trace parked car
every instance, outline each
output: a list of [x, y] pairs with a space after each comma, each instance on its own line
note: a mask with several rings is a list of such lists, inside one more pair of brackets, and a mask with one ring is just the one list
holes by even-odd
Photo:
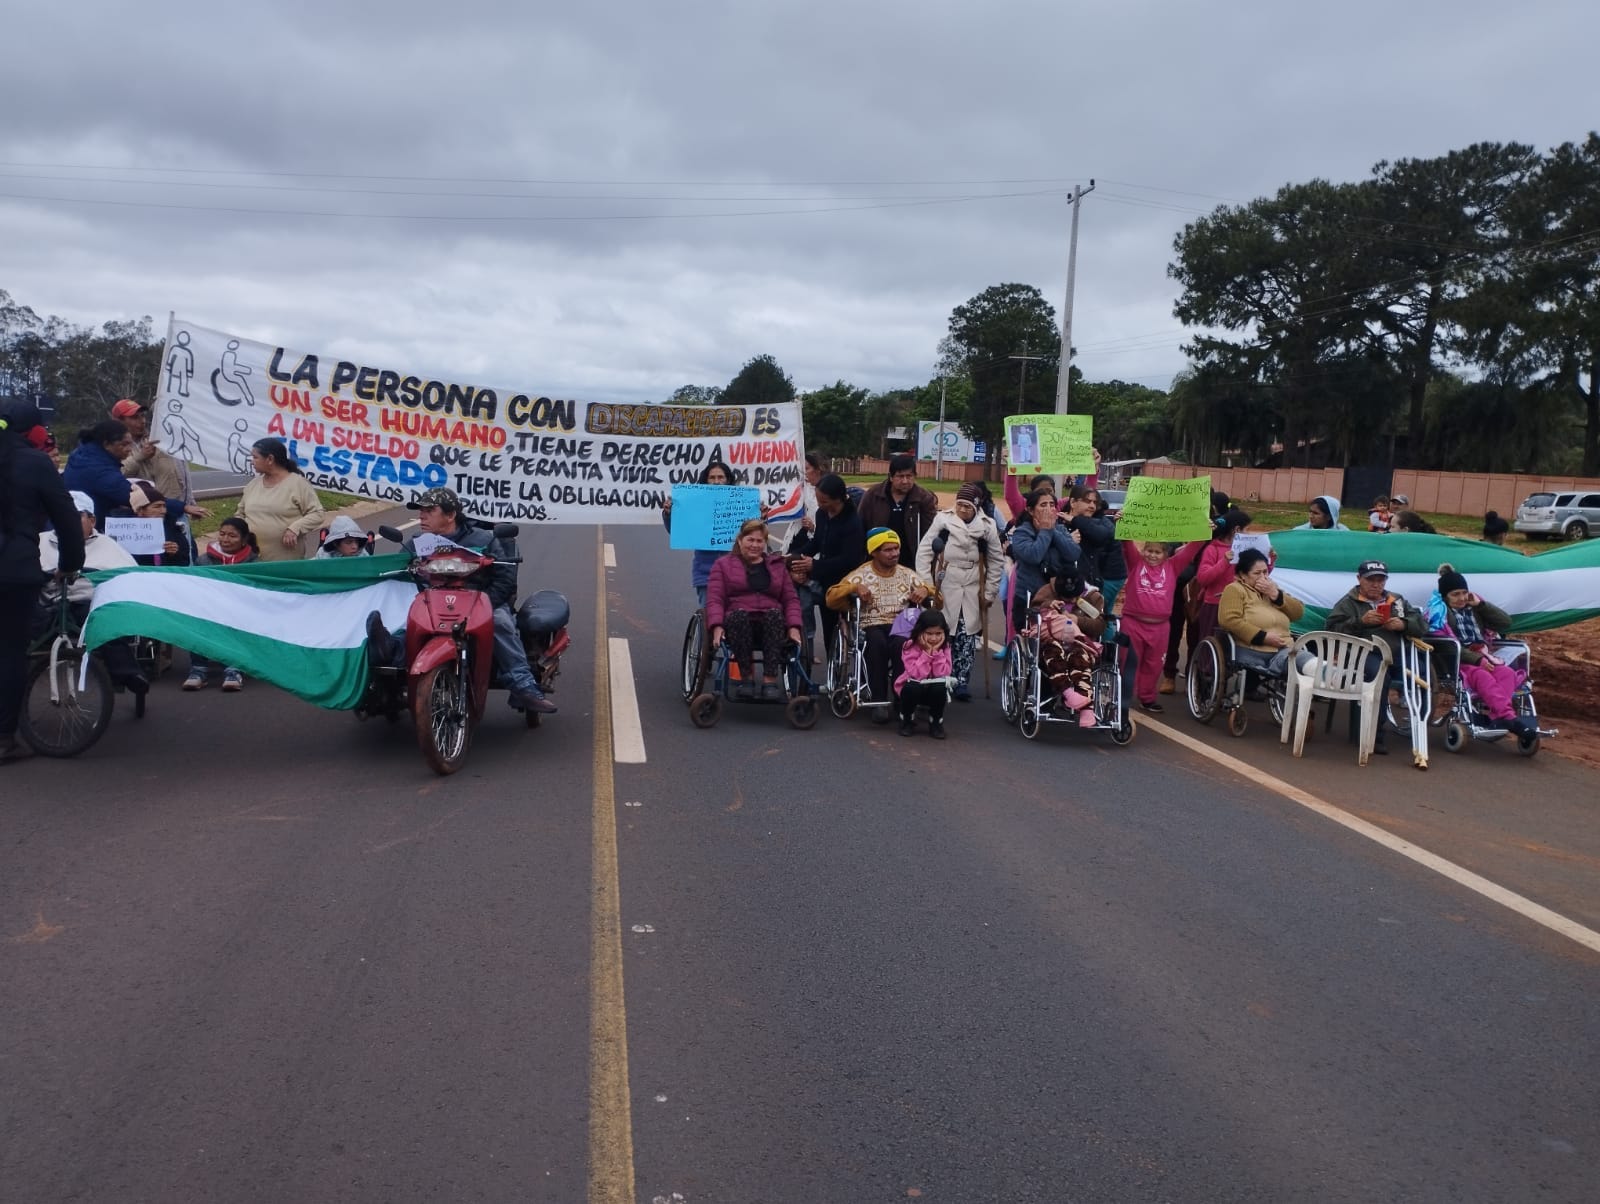
[[1600, 531], [1600, 493], [1566, 492], [1541, 492], [1529, 496], [1518, 508], [1513, 529], [1532, 539], [1547, 539], [1555, 537], [1572, 540], [1584, 540], [1591, 532]]
[[1112, 516], [1119, 515], [1126, 498], [1127, 489], [1101, 489], [1099, 492], [1102, 500], [1106, 505]]

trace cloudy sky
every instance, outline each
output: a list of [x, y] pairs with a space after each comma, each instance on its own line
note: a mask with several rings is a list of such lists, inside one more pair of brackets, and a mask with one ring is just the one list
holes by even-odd
[[1306, 178], [1359, 179], [1378, 159], [1429, 156], [1481, 140], [1521, 140], [1543, 147], [1584, 136], [1600, 119], [1594, 74], [1581, 50], [1600, 36], [1600, 8], [1588, 0], [1384, 0], [1313, 6], [1250, 0], [1208, 6], [1169, 0], [952, 3], [948, 0], [678, 0], [668, 3], [276, 3], [256, 6], [80, 0], [11, 14], [0, 104], [0, 287], [36, 310], [83, 323], [169, 312], [251, 337], [493, 385], [592, 399], [661, 399], [682, 383], [723, 384], [752, 354], [772, 353], [803, 389], [839, 379], [878, 389], [926, 381], [952, 308], [994, 282], [1034, 283], [1059, 310], [1064, 294], [1070, 185], [1098, 181], [1082, 212], [1074, 339], [1086, 375], [1166, 385], [1183, 363], [1167, 268], [1173, 236], [1198, 213]]

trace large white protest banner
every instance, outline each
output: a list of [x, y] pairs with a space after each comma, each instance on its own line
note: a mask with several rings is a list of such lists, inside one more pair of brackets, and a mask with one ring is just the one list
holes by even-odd
[[173, 317], [169, 326], [151, 431], [170, 454], [214, 468], [248, 473], [251, 444], [264, 437], [280, 437], [309, 480], [319, 488], [402, 503], [427, 487], [445, 486], [456, 490], [469, 514], [495, 520], [630, 524], [655, 522], [673, 484], [696, 482], [707, 464], [719, 460], [732, 468], [736, 483], [757, 487], [774, 520], [799, 517], [805, 452], [799, 404], [708, 407], [589, 402], [545, 396], [534, 389], [494, 388], [427, 377], [392, 364], [370, 365], [254, 341]]

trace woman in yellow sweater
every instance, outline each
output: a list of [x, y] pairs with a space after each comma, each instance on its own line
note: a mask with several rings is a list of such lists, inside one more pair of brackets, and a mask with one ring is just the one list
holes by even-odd
[[285, 442], [276, 438], [264, 438], [253, 444], [251, 452], [252, 466], [257, 474], [245, 487], [236, 512], [258, 538], [261, 561], [284, 561], [304, 558], [307, 537], [315, 534], [325, 522], [326, 514], [317, 493], [288, 454]]
[[[1218, 605], [1217, 624], [1234, 638], [1237, 662], [1274, 677], [1284, 677], [1287, 670], [1289, 651], [1294, 641], [1290, 625], [1304, 614], [1304, 605], [1272, 581], [1269, 557], [1257, 549], [1249, 548], [1240, 553], [1235, 569], [1235, 579], [1223, 589]], [[1300, 657], [1309, 661], [1310, 653], [1302, 653]]]

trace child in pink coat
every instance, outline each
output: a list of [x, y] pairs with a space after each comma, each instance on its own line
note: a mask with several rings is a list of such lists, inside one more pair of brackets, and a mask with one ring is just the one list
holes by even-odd
[[1208, 540], [1199, 540], [1188, 544], [1169, 557], [1165, 543], [1124, 541], [1123, 549], [1129, 572], [1122, 596], [1121, 631], [1127, 635], [1138, 659], [1135, 681], [1135, 693], [1143, 709], [1151, 713], [1160, 713], [1163, 709], [1157, 700], [1163, 660], [1167, 647], [1178, 574], [1207, 546]]
[[952, 671], [952, 654], [948, 624], [943, 614], [936, 609], [925, 609], [919, 616], [910, 636], [900, 650], [904, 670], [892, 683], [897, 695], [902, 737], [915, 734], [914, 714], [918, 706], [926, 706], [929, 716], [929, 736], [944, 740], [943, 717], [948, 695], [947, 681]]

